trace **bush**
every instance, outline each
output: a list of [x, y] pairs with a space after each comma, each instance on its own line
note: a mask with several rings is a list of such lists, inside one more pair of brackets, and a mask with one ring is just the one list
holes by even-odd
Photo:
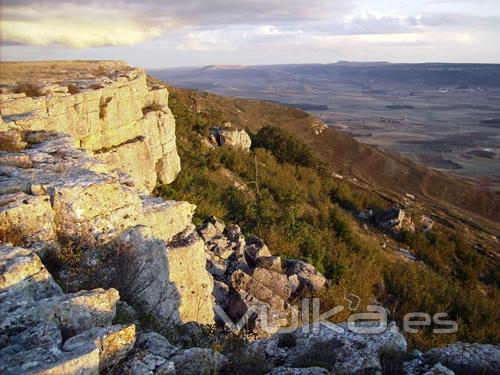
[[266, 358], [264, 353], [245, 349], [241, 349], [234, 352], [229, 355], [229, 362], [220, 370], [220, 374], [259, 375], [267, 374], [272, 369], [272, 365]]
[[344, 346], [342, 342], [334, 338], [328, 341], [315, 342], [308, 350], [296, 358], [291, 366], [299, 368], [318, 367], [324, 368], [330, 371], [334, 371], [338, 360], [338, 354], [341, 353]]
[[252, 148], [264, 148], [272, 152], [272, 153], [280, 163], [287, 163], [309, 167], [317, 166], [318, 162], [309, 146], [301, 142], [297, 138], [278, 127], [270, 126], [261, 128], [252, 138]]
[[43, 96], [43, 94], [40, 87], [31, 83], [18, 83], [15, 87], [13, 91], [16, 93], [25, 93], [26, 96], [31, 97], [38, 97]]
[[81, 91], [80, 87], [79, 87], [74, 84], [69, 84], [67, 85], [68, 89], [68, 92], [73, 95], [81, 92]]

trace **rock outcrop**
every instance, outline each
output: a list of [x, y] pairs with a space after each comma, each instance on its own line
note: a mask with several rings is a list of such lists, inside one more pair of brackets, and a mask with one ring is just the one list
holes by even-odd
[[[282, 374], [323, 373], [339, 373], [346, 374], [375, 373], [382, 371], [381, 357], [386, 352], [404, 354], [407, 349], [407, 344], [403, 335], [398, 332], [395, 324], [389, 324], [384, 332], [376, 334], [364, 334], [352, 332], [343, 322], [334, 328], [320, 323], [316, 332], [311, 326], [304, 326], [293, 332], [275, 335], [268, 340], [256, 341], [251, 346], [253, 350], [264, 351], [273, 365], [278, 367], [272, 373]], [[293, 372], [293, 368], [311, 368], [318, 365], [323, 368], [323, 372]], [[359, 323], [358, 327], [369, 326], [371, 323]]]
[[0, 246], [0, 269], [1, 273], [0, 298], [0, 372], [4, 374], [30, 374], [34, 373], [55, 374], [97, 374], [102, 370], [118, 363], [133, 347], [135, 340], [135, 326], [111, 325], [115, 315], [116, 303], [120, 297], [115, 289], [97, 289], [70, 294], [63, 294], [60, 288], [54, 281], [33, 251], [20, 247]]
[[217, 144], [217, 145], [222, 146], [229, 147], [246, 151], [250, 150], [251, 144], [251, 138], [245, 130], [238, 130], [232, 127], [231, 123], [227, 122], [223, 128], [213, 128], [211, 131], [212, 137]]
[[[291, 311], [290, 301], [297, 293], [318, 290], [324, 286], [326, 279], [310, 265], [299, 260], [289, 259], [284, 262], [277, 256], [273, 256], [263, 241], [255, 237], [244, 238], [238, 225], [232, 224], [227, 226], [220, 220], [214, 218], [198, 228], [198, 234], [205, 241], [207, 250], [207, 269], [215, 279], [213, 292], [217, 306], [223, 310], [235, 325], [245, 316], [249, 319], [245, 326], [246, 330], [257, 336], [268, 336], [289, 323]], [[220, 322], [223, 317], [220, 313], [216, 317]]]
[[[136, 279], [131, 281], [135, 289], [128, 285], [126, 293], [133, 299], [145, 303], [144, 307], [149, 308], [160, 317], [172, 316], [176, 320], [187, 321], [196, 320], [205, 324], [213, 321], [212, 304], [212, 283], [209, 273], [205, 271], [205, 255], [203, 243], [193, 233], [190, 241], [173, 240], [179, 233], [189, 229], [195, 206], [185, 202], [164, 201], [142, 195], [133, 188], [126, 185], [128, 177], [116, 172], [106, 164], [88, 157], [85, 153], [72, 147], [72, 139], [65, 135], [42, 132], [26, 132], [23, 139], [27, 145], [25, 149], [17, 151], [16, 155], [29, 163], [29, 167], [13, 163], [1, 166], [4, 172], [0, 179], [8, 194], [0, 195], [0, 227], [7, 231], [10, 236], [18, 236], [11, 241], [19, 241], [36, 249], [42, 255], [57, 248], [61, 236], [93, 245], [113, 243], [114, 252], [127, 251], [118, 255], [136, 260], [128, 264], [127, 275]], [[205, 313], [196, 315], [192, 312], [201, 309]], [[35, 137], [38, 143], [31, 143]], [[103, 273], [100, 280], [106, 280]], [[189, 263], [181, 260], [189, 258]]]
[[[180, 160], [176, 150], [174, 118], [168, 106], [168, 90], [156, 84], [149, 84], [145, 73], [142, 69], [131, 68], [120, 62], [97, 62], [93, 63], [57, 62], [54, 68], [63, 73], [62, 77], [58, 74], [45, 71], [48, 64], [44, 66], [38, 63], [2, 63], [1, 79], [3, 84], [2, 94], [0, 94], [0, 113], [3, 121], [0, 125], [3, 130], [12, 129], [24, 131], [50, 131], [70, 134], [74, 146], [83, 148], [100, 160], [129, 175], [136, 186], [147, 192], [152, 191], [158, 180], [162, 183], [169, 183], [173, 181], [180, 170]], [[43, 96], [31, 97], [22, 92], [17, 94], [12, 91], [20, 91], [16, 81], [34, 79], [31, 85], [36, 85]], [[26, 70], [26, 75], [20, 76], [14, 73]]]
[[404, 372], [409, 375], [417, 375], [426, 374], [430, 375], [439, 374], [479, 374], [490, 375], [497, 374], [500, 367], [500, 346], [460, 343], [456, 343], [445, 347], [432, 349], [425, 353], [416, 352], [416, 358], [404, 364]]

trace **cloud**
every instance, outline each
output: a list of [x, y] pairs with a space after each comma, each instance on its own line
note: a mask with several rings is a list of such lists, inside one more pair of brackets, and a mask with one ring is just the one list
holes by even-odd
[[[79, 48], [132, 45], [160, 36], [175, 27], [182, 33], [182, 28], [190, 27], [204, 30], [200, 31], [192, 30], [192, 40], [201, 39], [212, 39], [205, 30], [217, 30], [223, 26], [244, 24], [248, 25], [289, 23], [323, 19], [334, 14], [340, 15], [351, 7], [351, 0], [297, 0], [292, 4], [278, 0], [234, 0], [229, 3], [222, 0], [202, 0], [180, 1], [140, 0], [79, 1], [69, 0], [62, 2], [58, 0], [2, 0], [0, 27], [0, 35], [3, 44], [56, 45]], [[202, 42], [191, 45], [200, 47]]]
[[446, 53], [458, 60], [476, 60], [499, 61], [500, 51], [492, 47], [500, 37], [500, 2], [496, 0], [423, 0], [417, 3], [404, 1], [338, 0], [204, 0], [0, 0], [0, 54], [3, 59], [68, 58], [122, 58], [140, 65], [183, 65], [237, 62], [242, 64], [305, 61], [333, 61], [337, 59], [386, 59], [414, 61], [446, 59]]
[[30, 4], [23, 0], [21, 5], [2, 6], [0, 21], [0, 36], [3, 44], [19, 44], [44, 46], [49, 45], [58, 45], [75, 48], [83, 48], [109, 46], [130, 46], [157, 37], [176, 24], [175, 20], [157, 17], [153, 19], [140, 13], [134, 13], [132, 8], [111, 8], [107, 6], [97, 6], [93, 3], [83, 4], [64, 3], [60, 4]]

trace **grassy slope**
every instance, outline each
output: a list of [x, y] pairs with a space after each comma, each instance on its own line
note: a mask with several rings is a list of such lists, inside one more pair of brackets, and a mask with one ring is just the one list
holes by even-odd
[[[370, 168], [361, 163], [371, 173], [367, 178], [357, 160], [349, 160], [349, 156], [363, 158], [369, 163], [379, 157], [393, 169], [404, 171], [413, 168], [412, 164], [396, 156], [388, 156], [374, 148], [365, 146], [336, 132], [333, 147], [345, 147], [335, 152], [342, 164], [331, 162], [334, 168], [346, 176], [343, 182], [315, 169], [277, 163], [269, 152], [260, 148], [244, 154], [225, 148], [209, 148], [205, 144], [209, 128], [220, 124], [225, 120], [254, 132], [259, 128], [272, 124], [281, 126], [314, 146], [316, 142], [328, 152], [328, 133], [316, 136], [311, 129], [314, 119], [306, 113], [271, 103], [236, 99], [172, 88], [171, 108], [177, 120], [178, 147], [183, 163], [183, 170], [173, 185], [158, 187], [157, 193], [167, 199], [187, 200], [197, 204], [198, 220], [212, 215], [240, 224], [247, 235], [254, 234], [264, 239], [277, 256], [302, 258], [313, 264], [334, 283], [319, 295], [326, 308], [342, 303], [345, 292], [354, 293], [367, 303], [374, 295], [391, 309], [393, 319], [399, 320], [409, 311], [448, 312], [452, 318], [460, 321], [458, 333], [451, 336], [433, 335], [428, 331], [407, 337], [412, 346], [424, 348], [442, 345], [458, 340], [498, 343], [497, 307], [499, 303], [497, 261], [489, 259], [474, 244], [483, 237], [490, 240], [489, 248], [495, 248], [492, 238], [480, 228], [476, 229], [454, 218], [465, 211], [442, 206], [436, 208], [432, 206], [436, 199], [420, 195], [406, 207], [411, 214], [438, 212], [443, 225], [437, 225], [429, 237], [421, 234], [404, 240], [423, 262], [404, 263], [397, 251], [399, 244], [385, 237], [376, 228], [362, 228], [351, 211], [372, 206], [383, 207], [391, 201], [402, 202], [407, 189], [378, 184]], [[254, 187], [254, 160], [259, 167], [260, 195]], [[245, 185], [241, 192], [236, 185]], [[386, 287], [379, 288], [382, 279]]]
[[500, 197], [492, 191], [488, 191], [472, 181], [468, 181], [426, 168], [398, 155], [379, 150], [375, 147], [363, 144], [350, 137], [330, 128], [326, 129], [321, 135], [315, 135], [312, 126], [315, 121], [314, 117], [302, 111], [281, 105], [263, 101], [231, 98], [192, 90], [181, 89], [170, 87], [171, 91], [177, 95], [185, 98], [188, 103], [198, 110], [205, 110], [209, 108], [222, 111], [224, 118], [239, 128], [245, 128], [253, 132], [264, 126], [273, 125], [282, 127], [313, 147], [318, 157], [329, 164], [340, 173], [356, 179], [363, 185], [400, 201], [405, 193], [411, 193], [427, 206], [434, 208], [436, 214], [460, 222], [465, 222], [472, 226], [478, 225], [497, 235], [500, 234]]

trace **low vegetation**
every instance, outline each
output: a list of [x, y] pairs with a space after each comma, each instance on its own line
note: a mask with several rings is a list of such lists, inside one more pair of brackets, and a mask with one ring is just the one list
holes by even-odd
[[44, 96], [40, 87], [34, 84], [30, 83], [18, 82], [13, 91], [15, 93], [24, 93], [26, 96], [31, 97], [37, 97]]
[[[426, 233], [406, 234], [403, 239], [426, 264], [411, 264], [394, 261], [381, 246], [381, 233], [374, 230], [364, 230], [352, 214], [362, 209], [372, 209], [377, 212], [387, 208], [388, 202], [376, 194], [331, 177], [327, 167], [318, 162], [312, 150], [295, 137], [271, 124], [252, 135], [252, 150], [247, 153], [224, 148], [208, 147], [202, 140], [210, 137], [210, 128], [222, 124], [226, 120], [221, 112], [216, 110], [195, 111], [184, 96], [173, 94], [169, 104], [177, 120], [178, 148], [183, 164], [183, 168], [175, 183], [158, 187], [157, 194], [166, 198], [187, 200], [198, 205], [196, 220], [200, 222], [211, 216], [239, 224], [246, 235], [256, 235], [264, 239], [273, 252], [283, 257], [299, 258], [311, 263], [333, 281], [332, 285], [318, 293], [324, 309], [345, 303], [344, 296], [350, 292], [361, 297], [361, 310], [373, 300], [374, 295], [391, 308], [392, 318], [401, 321], [407, 312], [424, 311], [432, 314], [443, 311], [459, 321], [460, 330], [454, 335], [433, 335], [430, 329], [408, 337], [411, 345], [425, 348], [458, 340], [498, 342], [500, 329], [495, 319], [500, 299], [497, 292], [498, 272], [484, 256], [473, 249], [468, 238], [445, 228]], [[343, 313], [335, 316], [336, 321], [345, 320], [349, 312], [346, 308]]]

